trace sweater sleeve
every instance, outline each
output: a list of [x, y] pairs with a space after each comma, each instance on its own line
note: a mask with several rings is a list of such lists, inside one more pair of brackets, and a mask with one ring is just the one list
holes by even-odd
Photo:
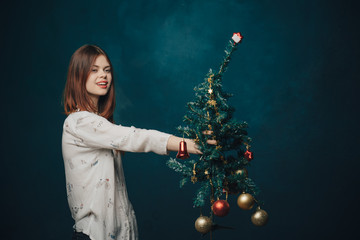
[[74, 113], [79, 115], [73, 118], [72, 126], [70, 128], [73, 132], [74, 136], [78, 138], [82, 145], [86, 147], [111, 149], [132, 152], [154, 152], [163, 155], [167, 154], [167, 140], [172, 135], [155, 130], [151, 130], [136, 128], [134, 126], [126, 127], [114, 124], [103, 117], [87, 112], [83, 114], [78, 113]]

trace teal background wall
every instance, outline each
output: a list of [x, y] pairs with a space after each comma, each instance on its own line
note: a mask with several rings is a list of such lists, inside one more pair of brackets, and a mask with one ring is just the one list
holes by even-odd
[[[212, 239], [346, 239], [358, 237], [357, 225], [359, 221], [358, 192], [359, 176], [359, 75], [359, 4], [355, 1], [292, 0], [288, 1], [246, 0], [178, 0], [64, 1], [22, 1], [2, 3], [1, 12], [1, 122], [2, 130], [1, 139], [2, 239], [70, 239], [73, 222], [67, 205], [64, 170], [61, 153], [62, 124], [66, 116], [62, 114], [61, 97], [66, 78], [67, 65], [73, 52], [84, 43], [95, 43], [106, 50], [114, 65], [117, 88], [116, 122], [126, 126], [155, 129], [174, 134], [186, 111], [185, 104], [193, 99], [193, 87], [201, 82], [210, 67], [216, 69], [222, 58], [224, 48], [234, 32], [240, 32], [245, 36], [223, 79], [224, 90], [234, 94], [230, 102], [236, 109], [235, 118], [249, 122], [249, 134], [254, 140], [252, 147], [256, 157], [248, 171], [262, 191], [261, 197], [270, 216], [269, 224], [262, 228], [253, 227], [250, 221], [251, 212], [245, 212], [236, 207], [236, 196], [230, 196], [231, 213], [217, 222], [221, 224], [231, 226], [237, 229], [215, 231]], [[179, 175], [166, 167], [167, 156], [127, 153], [124, 159], [125, 172], [130, 199], [136, 211], [141, 239], [202, 239], [194, 229], [194, 222], [200, 212], [191, 206], [196, 186], [187, 185], [182, 189], [178, 188]]]

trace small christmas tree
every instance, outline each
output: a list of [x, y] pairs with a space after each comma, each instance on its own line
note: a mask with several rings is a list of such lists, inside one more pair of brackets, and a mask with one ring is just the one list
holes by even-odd
[[[210, 218], [200, 216], [197, 220], [195, 225], [197, 230], [203, 234], [215, 228], [212, 223], [213, 214], [220, 216], [225, 216], [228, 212], [230, 208], [227, 202], [228, 194], [236, 194], [241, 193], [238, 199], [238, 204], [241, 209], [251, 209], [255, 202], [259, 204], [254, 197], [258, 194], [258, 190], [255, 184], [248, 176], [246, 167], [253, 158], [253, 154], [250, 150], [251, 139], [246, 132], [247, 122], [239, 122], [233, 119], [234, 108], [228, 105], [228, 100], [232, 95], [223, 91], [222, 86], [222, 77], [231, 59], [232, 54], [236, 49], [242, 38], [241, 33], [235, 33], [224, 51], [226, 54], [221, 64], [218, 72], [214, 72], [211, 68], [205, 78], [205, 81], [194, 88], [195, 92], [195, 100], [187, 104], [189, 110], [184, 117], [185, 126], [179, 126], [178, 129], [184, 136], [195, 140], [202, 154], [198, 159], [187, 160], [180, 162], [172, 158], [166, 164], [174, 170], [182, 174], [182, 178], [180, 182], [180, 188], [187, 182], [198, 183], [200, 185], [194, 200], [194, 207], [203, 207], [209, 194], [212, 206], [212, 210]], [[206, 144], [209, 139], [216, 140], [216, 145]], [[227, 200], [219, 200], [224, 193]], [[256, 210], [266, 212], [260, 209]]]

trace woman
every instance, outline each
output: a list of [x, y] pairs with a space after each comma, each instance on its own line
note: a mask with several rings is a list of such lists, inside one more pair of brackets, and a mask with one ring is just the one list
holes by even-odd
[[[72, 216], [75, 221], [73, 239], [82, 239], [103, 240], [107, 239], [128, 240], [138, 239], [136, 220], [132, 206], [128, 199], [121, 159], [120, 151], [139, 152], [153, 152], [164, 155], [169, 151], [177, 151], [181, 138], [154, 130], [139, 129], [134, 127], [126, 127], [114, 124], [113, 119], [113, 114], [115, 107], [115, 87], [113, 79], [113, 71], [111, 63], [106, 53], [96, 45], [84, 45], [74, 52], [71, 58], [68, 71], [67, 80], [64, 92], [64, 107], [67, 117], [63, 126], [62, 149], [65, 169], [68, 201]], [[201, 153], [196, 147], [194, 141], [185, 138], [189, 153]]]

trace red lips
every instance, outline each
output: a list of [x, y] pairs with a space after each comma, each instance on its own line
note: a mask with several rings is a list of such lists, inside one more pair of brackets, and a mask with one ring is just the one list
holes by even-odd
[[[104, 88], [106, 88], [108, 83], [108, 81], [101, 81], [97, 83], [96, 83], [99, 87]], [[102, 84], [99, 83], [106, 83], [102, 85]]]

